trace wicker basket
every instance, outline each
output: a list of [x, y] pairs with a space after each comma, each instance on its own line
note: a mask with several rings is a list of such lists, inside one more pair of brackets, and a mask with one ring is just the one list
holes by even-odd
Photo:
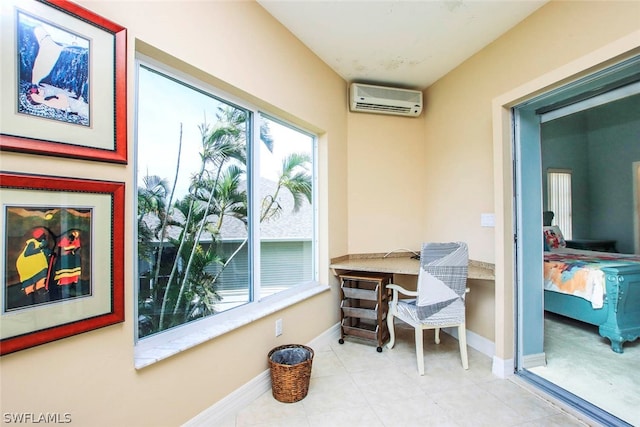
[[291, 403], [302, 400], [308, 393], [314, 350], [304, 345], [291, 344], [277, 347], [271, 350], [268, 355], [268, 359], [270, 366], [270, 371], [273, 397], [280, 402]]

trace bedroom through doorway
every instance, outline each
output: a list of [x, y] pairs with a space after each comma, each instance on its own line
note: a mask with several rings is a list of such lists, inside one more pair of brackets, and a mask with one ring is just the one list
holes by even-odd
[[[516, 373], [571, 406], [606, 425], [640, 425], [637, 409], [640, 404], [640, 376], [635, 368], [640, 357], [640, 340], [623, 343], [624, 354], [613, 353], [608, 339], [600, 337], [597, 325], [546, 311], [543, 295], [543, 268], [542, 212], [547, 209], [546, 171], [550, 169], [570, 169], [572, 173], [572, 218], [573, 240], [589, 243], [598, 240], [615, 241], [615, 250], [629, 254], [638, 253], [640, 218], [640, 147], [637, 143], [637, 136], [640, 132], [640, 114], [637, 108], [640, 103], [640, 58], [636, 57], [520, 104], [513, 109], [515, 133], [514, 137], [516, 217], [517, 343]], [[626, 163], [625, 172], [612, 173]], [[606, 200], [622, 193], [623, 199]]]

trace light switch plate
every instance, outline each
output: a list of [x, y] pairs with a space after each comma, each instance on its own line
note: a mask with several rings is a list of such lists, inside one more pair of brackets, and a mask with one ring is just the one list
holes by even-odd
[[495, 227], [495, 215], [492, 213], [482, 213], [481, 216], [481, 226], [484, 227]]

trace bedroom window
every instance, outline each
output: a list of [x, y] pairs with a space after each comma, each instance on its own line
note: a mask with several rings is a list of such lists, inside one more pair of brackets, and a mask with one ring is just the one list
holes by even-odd
[[314, 169], [315, 136], [259, 111], [198, 82], [183, 78], [154, 65], [140, 63], [138, 69], [137, 151], [137, 270], [138, 340], [191, 322], [224, 314], [224, 320], [237, 308], [250, 306], [275, 294], [293, 292], [316, 280], [315, 264]]
[[547, 174], [547, 210], [553, 211], [555, 215], [554, 218], [555, 225], [558, 225], [563, 234], [564, 238], [568, 240], [572, 239], [572, 200], [571, 195], [572, 171], [564, 169], [548, 169]]

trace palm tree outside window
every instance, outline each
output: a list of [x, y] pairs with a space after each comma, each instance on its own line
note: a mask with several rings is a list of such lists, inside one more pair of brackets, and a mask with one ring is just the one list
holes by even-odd
[[174, 77], [170, 73], [147, 64], [139, 64], [138, 71], [137, 150], [138, 318], [138, 339], [181, 325], [249, 304], [315, 279], [315, 233], [313, 185], [315, 136], [274, 117], [216, 95], [214, 90], [198, 83]]

